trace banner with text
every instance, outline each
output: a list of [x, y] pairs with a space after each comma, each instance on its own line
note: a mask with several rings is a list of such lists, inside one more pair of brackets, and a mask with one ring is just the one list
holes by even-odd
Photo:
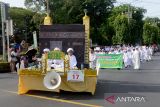
[[97, 67], [100, 68], [122, 68], [123, 66], [123, 55], [121, 54], [98, 54], [97, 57]]

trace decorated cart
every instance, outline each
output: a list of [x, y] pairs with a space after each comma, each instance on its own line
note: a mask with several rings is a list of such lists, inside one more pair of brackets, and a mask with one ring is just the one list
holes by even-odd
[[[33, 67], [28, 68], [20, 69], [18, 73], [19, 79], [18, 90], [18, 94], [24, 94], [28, 92], [30, 90], [36, 90], [47, 91], [60, 92], [61, 90], [75, 92], [88, 92], [92, 93], [93, 96], [94, 94], [96, 89], [97, 79], [97, 74], [96, 70], [90, 69], [85, 69], [87, 68], [81, 69], [70, 69], [69, 64], [69, 60], [63, 52], [59, 51], [52, 51], [47, 54], [43, 54], [41, 62], [41, 67], [37, 68]], [[53, 61], [54, 60], [61, 60], [63, 64], [64, 65], [60, 68], [53, 68], [49, 66], [49, 62]]]
[[[97, 71], [85, 66], [72, 69], [70, 69], [69, 60], [63, 52], [66, 52], [66, 49], [71, 47], [75, 49], [75, 53], [77, 57], [79, 65], [82, 63], [90, 65], [89, 64], [89, 55], [90, 39], [89, 34], [90, 36], [90, 19], [88, 15], [87, 17], [87, 11], [85, 11], [85, 15], [83, 18], [83, 24], [56, 24], [52, 25], [52, 20], [48, 13], [44, 20], [44, 25], [40, 25], [39, 41], [40, 53], [42, 53], [42, 48], [43, 50], [46, 46], [47, 47], [51, 50], [57, 47], [63, 51], [51, 51], [47, 54], [43, 54], [38, 66], [35, 67], [35, 66], [27, 68], [21, 69], [18, 72], [19, 80], [18, 89], [18, 93], [20, 94], [24, 94], [31, 90], [51, 91], [56, 92], [60, 92], [61, 90], [75, 92], [89, 92], [93, 94], [94, 95], [96, 89], [97, 79]], [[53, 65], [57, 63], [51, 63], [56, 61], [61, 62], [61, 63], [58, 68]]]

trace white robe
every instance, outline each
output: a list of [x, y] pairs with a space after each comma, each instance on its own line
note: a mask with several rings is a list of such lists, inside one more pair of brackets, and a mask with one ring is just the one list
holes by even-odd
[[128, 65], [131, 66], [132, 66], [132, 52], [130, 51], [127, 52], [128, 58]]
[[153, 54], [153, 48], [151, 47], [149, 49], [152, 57]]
[[77, 61], [75, 56], [73, 55], [68, 57], [70, 58], [69, 59], [70, 69], [74, 69], [77, 65]]
[[125, 67], [129, 66], [128, 65], [128, 57], [127, 53], [124, 52], [123, 57], [123, 59]]
[[139, 51], [135, 50], [133, 53], [133, 65], [134, 69], [140, 69], [140, 55]]
[[145, 60], [144, 55], [144, 50], [140, 49], [139, 52], [140, 50], [140, 60], [143, 62]]
[[95, 69], [96, 65], [96, 54], [95, 53], [91, 53], [89, 54], [89, 58], [90, 64], [89, 62], [90, 68]]
[[148, 49], [144, 49], [144, 58], [147, 62], [148, 60], [149, 57], [147, 56], [149, 56]]
[[151, 47], [148, 49], [148, 60], [150, 61], [152, 59], [153, 51]]

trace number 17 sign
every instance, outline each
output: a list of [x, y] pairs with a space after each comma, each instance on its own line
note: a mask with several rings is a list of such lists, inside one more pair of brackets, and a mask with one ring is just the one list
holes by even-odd
[[69, 72], [68, 70], [67, 77], [67, 81], [78, 82], [83, 82], [84, 80], [84, 72], [81, 70], [70, 70]]

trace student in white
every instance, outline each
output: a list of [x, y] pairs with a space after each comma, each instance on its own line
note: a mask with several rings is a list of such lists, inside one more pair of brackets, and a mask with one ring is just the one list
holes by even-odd
[[153, 51], [152, 47], [149, 47], [149, 60], [151, 60], [152, 59]]
[[144, 50], [141, 46], [139, 49], [140, 55], [140, 61], [143, 62], [145, 61], [144, 54]]
[[145, 61], [148, 61], [148, 57], [149, 55], [147, 47], [145, 47], [144, 50], [144, 57]]
[[94, 52], [94, 48], [91, 47], [90, 50], [89, 56], [89, 60], [90, 64], [89, 62], [90, 68], [95, 69], [96, 67], [96, 54]]
[[42, 59], [43, 73], [45, 70], [45, 66], [47, 69], [47, 71], [50, 71], [51, 61], [48, 60], [47, 63], [47, 67], [45, 63], [46, 63], [45, 60], [47, 58], [47, 54], [51, 51], [47, 48], [46, 48], [43, 50]]
[[73, 55], [74, 50], [72, 48], [68, 48], [67, 53], [69, 54], [67, 55], [69, 59], [70, 69], [76, 69], [77, 67], [77, 61], [75, 55]]
[[151, 59], [151, 54], [152, 54], [149, 48], [147, 47], [148, 60], [149, 62]]
[[127, 53], [128, 57], [128, 66], [132, 66], [132, 54], [131, 49], [128, 49]]
[[124, 50], [123, 57], [123, 61], [126, 69], [128, 66], [128, 60], [129, 62], [128, 57], [127, 50]]
[[136, 49], [133, 53], [133, 63], [134, 69], [140, 69], [140, 54], [138, 48], [136, 48]]

